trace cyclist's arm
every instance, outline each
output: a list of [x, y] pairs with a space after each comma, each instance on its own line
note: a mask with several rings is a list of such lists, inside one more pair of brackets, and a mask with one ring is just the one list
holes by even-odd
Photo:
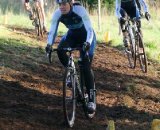
[[143, 8], [144, 12], [148, 12], [148, 8], [146, 3], [145, 0], [139, 0], [140, 3]]
[[31, 9], [29, 4], [29, 0], [25, 0], [24, 3], [25, 10], [29, 11]]
[[115, 13], [118, 18], [122, 17], [120, 13], [120, 11], [121, 5], [120, 0], [116, 0], [116, 4]]
[[86, 30], [87, 32], [87, 37], [86, 42], [87, 42], [91, 44], [92, 42], [94, 33], [93, 30], [89, 16], [85, 8], [81, 6], [76, 6], [76, 9], [73, 11], [76, 13], [80, 16], [81, 16], [83, 22]]
[[52, 45], [53, 45], [56, 37], [59, 23], [59, 19], [61, 15], [61, 13], [59, 9], [58, 10], [57, 9], [53, 15], [51, 25], [50, 30], [48, 35], [47, 44]]
[[137, 4], [139, 10], [141, 11], [141, 5], [139, 0], [136, 0], [136, 4]]

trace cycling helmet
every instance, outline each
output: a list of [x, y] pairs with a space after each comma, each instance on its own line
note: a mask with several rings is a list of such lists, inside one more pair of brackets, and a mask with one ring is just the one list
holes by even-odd
[[56, 0], [56, 3], [59, 4], [64, 3], [68, 3], [66, 2], [70, 3], [73, 1], [71, 0]]

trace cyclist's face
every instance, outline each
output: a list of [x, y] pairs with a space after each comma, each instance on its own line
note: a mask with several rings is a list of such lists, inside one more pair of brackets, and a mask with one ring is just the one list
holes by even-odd
[[67, 3], [63, 3], [59, 4], [59, 8], [60, 8], [62, 14], [65, 14], [69, 13], [70, 9], [70, 5], [67, 1]]

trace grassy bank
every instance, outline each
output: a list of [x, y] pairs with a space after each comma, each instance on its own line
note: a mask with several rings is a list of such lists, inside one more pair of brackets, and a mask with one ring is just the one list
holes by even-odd
[[[158, 61], [160, 61], [160, 36], [159, 38], [160, 30], [160, 21], [158, 17], [154, 17], [150, 22], [146, 21], [146, 19], [142, 19], [142, 28], [144, 39], [144, 40], [146, 47], [147, 54], [149, 58]], [[92, 23], [96, 33], [97, 37], [97, 39], [100, 43], [105, 42], [105, 40], [104, 38], [106, 33], [109, 33], [110, 35], [111, 45], [117, 47], [122, 47], [122, 35], [119, 35], [119, 26], [117, 20], [118, 19], [114, 16], [109, 16], [105, 15], [107, 16], [102, 16], [101, 21], [101, 30], [99, 30], [98, 25], [98, 16], [91, 16]], [[20, 15], [13, 15], [12, 13], [8, 13], [7, 17], [5, 18], [4, 14], [0, 16], [0, 24], [4, 24], [15, 26], [19, 26], [25, 28], [33, 28], [32, 23], [28, 18], [28, 16], [24, 14]], [[59, 34], [64, 34], [67, 29], [66, 29], [63, 25], [59, 27]], [[47, 20], [47, 28], [49, 29], [51, 21], [51, 15], [48, 15]], [[1, 38], [1, 33], [0, 36]], [[4, 33], [3, 34], [4, 36]]]

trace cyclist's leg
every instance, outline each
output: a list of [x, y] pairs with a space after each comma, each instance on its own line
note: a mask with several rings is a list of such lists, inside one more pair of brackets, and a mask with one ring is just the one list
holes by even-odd
[[[141, 36], [142, 37], [143, 37], [141, 29], [141, 23], [140, 14], [137, 8], [136, 12], [137, 26], [139, 32]], [[143, 48], [142, 50], [143, 45], [140, 43], [139, 44], [140, 50], [138, 50], [143, 52]]]
[[141, 16], [139, 11], [138, 10], [137, 8], [136, 10], [136, 14], [137, 24], [138, 30], [140, 33], [142, 37], [141, 24]]
[[[129, 43], [128, 32], [127, 32], [125, 23], [127, 23], [125, 21], [120, 19], [121, 20], [119, 20], [122, 32], [123, 36], [123, 42], [125, 47], [127, 47]], [[120, 13], [123, 19], [126, 19], [127, 17], [127, 13], [122, 7], [120, 10]]]
[[95, 95], [96, 97], [95, 91], [96, 87], [95, 89], [94, 76], [91, 66], [92, 60], [93, 58], [96, 45], [96, 38], [94, 34], [94, 38], [91, 44], [91, 46], [89, 52], [89, 59], [84, 56], [86, 55], [82, 55], [84, 70], [84, 75], [85, 73], [84, 78], [86, 87], [89, 99], [89, 101], [87, 105], [88, 111], [92, 113], [96, 111], [96, 99]]
[[44, 0], [39, 0], [40, 5], [39, 3], [42, 13], [43, 21], [44, 21], [43, 26], [44, 31], [47, 32], [46, 25], [46, 18], [44, 8]]
[[94, 38], [91, 44], [91, 46], [89, 52], [89, 60], [87, 57], [86, 59], [85, 52], [81, 52], [81, 55], [83, 63], [84, 69], [83, 67], [85, 75], [84, 76], [85, 83], [87, 90], [87, 92], [89, 96], [89, 102], [93, 102], [94, 98], [93, 100], [94, 96], [93, 98], [93, 92], [94, 90], [92, 89], [96, 89], [94, 87], [94, 77], [91, 67], [92, 60], [93, 58], [96, 45], [96, 38], [94, 33]]

